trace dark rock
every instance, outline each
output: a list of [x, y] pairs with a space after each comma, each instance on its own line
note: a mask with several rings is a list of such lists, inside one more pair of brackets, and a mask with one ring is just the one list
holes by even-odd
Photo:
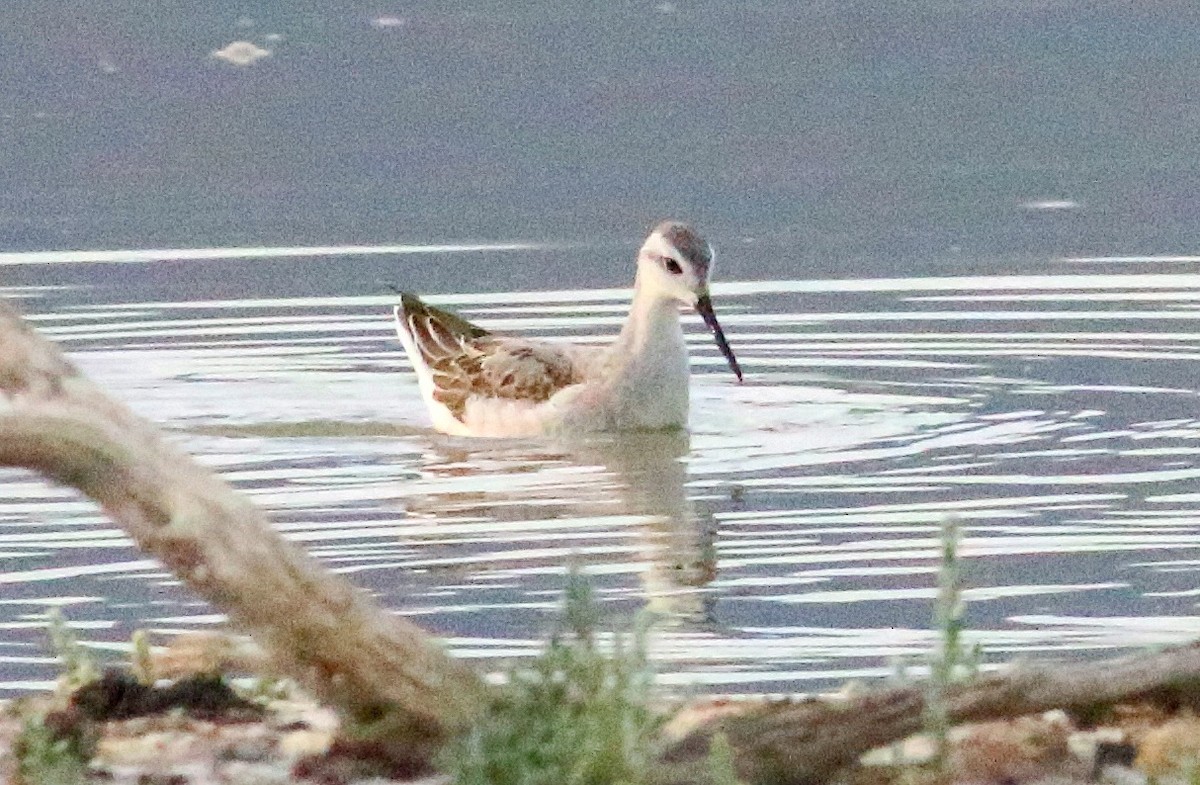
[[160, 713], [178, 709], [196, 719], [218, 722], [242, 722], [258, 720], [264, 713], [263, 708], [238, 696], [219, 676], [199, 675], [189, 677], [165, 686], [145, 685], [124, 671], [109, 670], [98, 680], [79, 688], [72, 697], [71, 707], [93, 721], [120, 720]]

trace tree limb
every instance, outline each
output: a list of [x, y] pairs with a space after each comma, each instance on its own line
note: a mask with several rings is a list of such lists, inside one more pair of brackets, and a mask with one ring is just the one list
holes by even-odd
[[[706, 754], [709, 742], [716, 731], [725, 732], [735, 752], [740, 775], [752, 782], [809, 785], [825, 782], [836, 770], [856, 762], [867, 751], [901, 740], [922, 730], [925, 694], [922, 686], [878, 690], [843, 701], [809, 700], [797, 703], [773, 703], [704, 726], [675, 744], [664, 759], [685, 771]], [[950, 687], [947, 697], [951, 722], [957, 723], [1007, 719], [1057, 709], [1080, 712], [1142, 698], [1165, 690], [1194, 692], [1200, 689], [1200, 641], [1154, 653], [1142, 653], [1098, 662], [1017, 666]]]
[[417, 757], [427, 753], [472, 720], [484, 707], [486, 689], [477, 673], [449, 656], [420, 628], [379, 608], [371, 599], [277, 536], [262, 513], [213, 474], [164, 440], [154, 426], [111, 399], [80, 374], [57, 348], [34, 333], [10, 307], [0, 301], [0, 464], [38, 471], [91, 497], [144, 551], [158, 558], [191, 589], [225, 613], [262, 646], [282, 673], [289, 674], [360, 726], [370, 726]]

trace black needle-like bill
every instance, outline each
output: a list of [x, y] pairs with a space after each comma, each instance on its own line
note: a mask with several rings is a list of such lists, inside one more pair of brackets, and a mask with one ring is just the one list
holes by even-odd
[[722, 329], [714, 313], [710, 296], [706, 294], [698, 298], [695, 308], [711, 331], [719, 348], [740, 383], [744, 378], [738, 362], [726, 339]]

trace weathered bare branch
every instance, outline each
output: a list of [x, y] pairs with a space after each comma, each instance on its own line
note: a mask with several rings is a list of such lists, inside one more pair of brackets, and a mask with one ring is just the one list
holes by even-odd
[[[751, 782], [809, 785], [825, 782], [837, 770], [856, 761], [867, 751], [905, 738], [921, 730], [925, 696], [920, 686], [873, 691], [845, 701], [812, 700], [796, 703], [768, 704], [699, 729], [676, 745], [666, 758], [684, 771], [704, 754], [714, 731], [725, 731], [737, 755], [739, 772]], [[1143, 653], [1098, 662], [1042, 665], [1022, 665], [949, 688], [949, 718], [956, 723], [1014, 718], [1055, 709], [1083, 711], [1141, 698], [1162, 690], [1200, 690], [1200, 642], [1152, 653]]]
[[386, 728], [388, 738], [418, 756], [466, 725], [484, 705], [485, 686], [471, 668], [451, 658], [420, 628], [379, 608], [372, 600], [281, 539], [254, 505], [168, 442], [153, 427], [84, 378], [56, 347], [34, 334], [4, 302], [0, 305], [0, 464], [31, 469], [77, 489], [93, 499], [146, 552], [158, 558], [194, 591], [225, 613], [260, 644], [282, 672], [292, 676], [360, 724]]

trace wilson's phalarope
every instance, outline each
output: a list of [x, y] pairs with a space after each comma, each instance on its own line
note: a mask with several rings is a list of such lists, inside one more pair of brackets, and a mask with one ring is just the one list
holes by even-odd
[[685, 224], [666, 220], [655, 227], [639, 251], [631, 311], [617, 339], [607, 347], [592, 347], [496, 335], [448, 312], [426, 305], [414, 295], [401, 292], [401, 302], [394, 310], [398, 335], [417, 374], [420, 390], [437, 429], [455, 435], [511, 437], [579, 431], [616, 431], [686, 427], [689, 401], [687, 352], [679, 320], [679, 303], [693, 307], [702, 317], [739, 382], [743, 374], [714, 314], [709, 294], [709, 275], [713, 259], [712, 248]]

